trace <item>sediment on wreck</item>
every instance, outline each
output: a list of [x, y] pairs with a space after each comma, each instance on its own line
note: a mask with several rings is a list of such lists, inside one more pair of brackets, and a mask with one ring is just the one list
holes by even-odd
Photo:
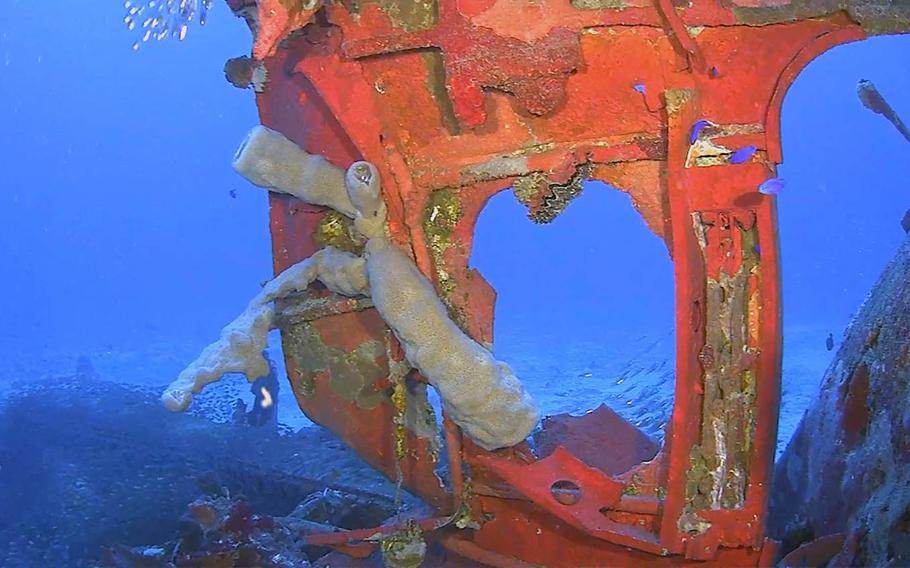
[[782, 540], [784, 553], [801, 546], [794, 554], [804, 559], [823, 562], [834, 553], [831, 565], [902, 566], [910, 564], [910, 406], [906, 405], [910, 397], [910, 241], [908, 237], [884, 271], [846, 332], [843, 344], [823, 377], [819, 396], [807, 412], [776, 467], [769, 519], [770, 536]]

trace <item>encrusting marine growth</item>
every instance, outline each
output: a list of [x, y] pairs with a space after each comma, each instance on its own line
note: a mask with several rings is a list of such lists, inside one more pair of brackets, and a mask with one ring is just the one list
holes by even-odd
[[253, 129], [236, 154], [233, 168], [253, 183], [273, 191], [289, 194], [309, 203], [328, 206], [354, 219], [354, 228], [368, 239], [363, 258], [328, 246], [284, 271], [262, 289], [242, 314], [224, 328], [219, 340], [206, 348], [199, 357], [178, 376], [161, 398], [170, 410], [186, 410], [194, 394], [230, 371], [243, 373], [250, 379], [267, 374], [268, 366], [262, 355], [269, 330], [276, 326], [272, 302], [305, 289], [317, 279], [334, 292], [347, 296], [370, 296], [377, 310], [401, 343], [408, 362], [438, 390], [447, 414], [480, 446], [489, 450], [516, 445], [528, 436], [539, 420], [539, 410], [507, 364], [495, 360], [492, 353], [467, 336], [449, 317], [431, 282], [422, 274], [411, 259], [388, 239], [385, 205], [376, 168], [368, 162], [356, 162], [345, 172], [319, 156], [309, 155], [279, 133], [261, 126]]

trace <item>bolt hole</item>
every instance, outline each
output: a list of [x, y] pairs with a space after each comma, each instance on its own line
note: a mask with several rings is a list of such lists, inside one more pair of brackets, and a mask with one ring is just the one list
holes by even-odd
[[551, 493], [556, 501], [564, 505], [575, 505], [580, 501], [582, 494], [580, 487], [574, 482], [567, 480], [558, 480], [551, 485]]

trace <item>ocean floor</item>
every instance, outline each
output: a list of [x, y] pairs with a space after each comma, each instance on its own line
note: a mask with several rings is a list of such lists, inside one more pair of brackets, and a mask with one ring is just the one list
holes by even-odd
[[[135, 348], [106, 347], [93, 351], [20, 351], [8, 361], [0, 386], [0, 437], [0, 501], [16, 502], [14, 513], [0, 519], [0, 562], [2, 566], [65, 565], [72, 559], [91, 557], [105, 545], [145, 546], [165, 541], [175, 533], [180, 512], [198, 495], [197, 480], [215, 470], [224, 483], [247, 495], [260, 495], [257, 505], [272, 515], [287, 515], [286, 505], [298, 503], [321, 485], [369, 489], [376, 494], [390, 495], [390, 485], [328, 432], [313, 425], [301, 412], [283, 384], [278, 397], [278, 432], [268, 432], [233, 422], [239, 399], [248, 409], [253, 402], [249, 384], [242, 376], [230, 375], [198, 395], [186, 416], [166, 412], [157, 399], [159, 393], [205, 345], [205, 341], [151, 341]], [[605, 403], [659, 442], [672, 410], [674, 379], [674, 333], [621, 333], [542, 325], [524, 326], [498, 321], [495, 356], [511, 365], [545, 414], [582, 413]], [[779, 455], [817, 391], [818, 383], [835, 352], [826, 350], [825, 340], [830, 330], [820, 325], [786, 327], [782, 402], [778, 449]], [[286, 377], [277, 334], [272, 334], [269, 350], [281, 378]], [[133, 521], [137, 515], [156, 519], [154, 530], [141, 529]]]
[[[520, 324], [497, 321], [495, 356], [510, 365], [532, 395], [544, 414], [583, 413], [604, 403], [656, 440], [662, 441], [664, 427], [671, 415], [674, 384], [674, 336], [671, 330], [660, 333], [613, 332], [601, 330], [565, 330], [551, 326]], [[131, 348], [102, 347], [93, 351], [76, 352], [48, 349], [32, 352], [21, 351], [7, 361], [5, 376], [0, 378], [0, 397], [13, 396], [35, 380], [74, 375], [80, 357], [87, 359], [99, 379], [129, 385], [163, 389], [205, 345], [205, 340], [171, 342], [159, 340]], [[806, 409], [815, 396], [822, 376], [838, 347], [842, 332], [821, 324], [785, 326], [783, 373], [783, 390], [778, 439], [778, 455], [782, 451]], [[229, 422], [238, 399], [249, 407], [253, 399], [249, 384], [242, 375], [229, 375], [197, 395], [189, 412], [217, 422]], [[283, 431], [291, 432], [313, 424], [299, 410], [282, 381], [278, 399], [278, 419]], [[278, 335], [270, 335], [270, 354], [277, 366], [279, 379], [286, 376]], [[824, 342], [829, 332], [834, 336], [834, 351], [828, 351]]]
[[[499, 322], [495, 355], [511, 365], [546, 414], [579, 413], [593, 409], [604, 403], [654, 439], [662, 442], [665, 426], [672, 412], [675, 381], [675, 354], [674, 333], [669, 330], [662, 334], [625, 332], [621, 334], [595, 330], [574, 331], [566, 334], [555, 333], [552, 326], [509, 326]], [[781, 405], [778, 435], [777, 456], [781, 454], [808, 406], [815, 397], [822, 377], [840, 344], [841, 332], [822, 324], [790, 325], [785, 328]], [[826, 338], [830, 332], [834, 336], [833, 350], [827, 351]]]

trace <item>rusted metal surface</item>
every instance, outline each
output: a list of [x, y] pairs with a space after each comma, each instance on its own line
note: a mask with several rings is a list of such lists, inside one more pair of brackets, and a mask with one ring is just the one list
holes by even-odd
[[[317, 289], [308, 291], [306, 305], [286, 305], [282, 328], [290, 377], [303, 412], [339, 435], [374, 466], [426, 500], [445, 515], [461, 511], [461, 534], [448, 544], [474, 557], [550, 566], [675, 565], [755, 566], [772, 564], [777, 549], [765, 538], [764, 521], [775, 444], [780, 390], [780, 275], [774, 198], [756, 191], [781, 162], [779, 111], [789, 85], [812, 58], [839, 43], [910, 29], [910, 8], [859, 1], [693, 0], [683, 6], [668, 0], [461, 0], [306, 2], [282, 0], [228, 0], [256, 30], [253, 53], [267, 65], [269, 85], [257, 98], [263, 123], [343, 168], [362, 158], [375, 164], [382, 178], [391, 235], [435, 285], [453, 320], [482, 345], [492, 345], [494, 290], [468, 263], [476, 220], [490, 196], [511, 186], [537, 222], [555, 219], [585, 180], [599, 178], [627, 192], [650, 228], [665, 241], [675, 264], [677, 352], [675, 406], [664, 446], [655, 457], [627, 428], [590, 419], [573, 424], [565, 447], [560, 449], [554, 428], [540, 457], [524, 446], [492, 452], [482, 451], [446, 420], [447, 457], [440, 456], [436, 433], [410, 424], [404, 441], [398, 439], [392, 395], [398, 358], [387, 328], [370, 306], [343, 304]], [[280, 271], [329, 243], [355, 250], [358, 244], [340, 218], [286, 197], [270, 198], [275, 270]], [[609, 450], [592, 457], [598, 441], [613, 437], [635, 450], [636, 460], [611, 460]], [[742, 163], [730, 163], [733, 150], [754, 145], [756, 154]], [[448, 462], [449, 476], [436, 477], [440, 460]], [[693, 123], [711, 121], [693, 140]]]

